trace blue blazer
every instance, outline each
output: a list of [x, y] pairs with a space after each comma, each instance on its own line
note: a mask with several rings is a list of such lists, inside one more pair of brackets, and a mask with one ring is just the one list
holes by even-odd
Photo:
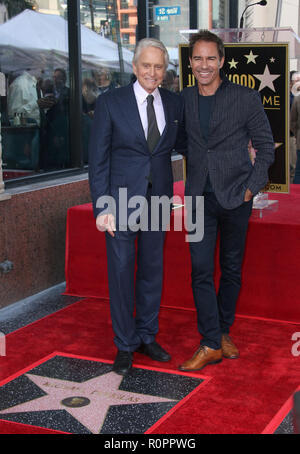
[[183, 103], [182, 97], [163, 89], [159, 88], [165, 115], [166, 125], [159, 142], [153, 152], [149, 152], [132, 84], [112, 90], [98, 97], [91, 133], [89, 148], [89, 177], [94, 213], [95, 218], [101, 213], [103, 214], [110, 211], [97, 207], [97, 200], [102, 196], [112, 196], [116, 203], [117, 214], [118, 216], [119, 188], [127, 188], [127, 200], [134, 196], [146, 196], [149, 181], [148, 178], [151, 172], [152, 184], [152, 194], [159, 196], [165, 195], [171, 198], [173, 194], [173, 178], [171, 160], [171, 152], [175, 150], [179, 152], [184, 152], [185, 142]]

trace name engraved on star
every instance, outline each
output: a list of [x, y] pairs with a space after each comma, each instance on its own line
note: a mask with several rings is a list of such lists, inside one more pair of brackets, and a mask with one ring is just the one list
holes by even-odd
[[100, 390], [95, 390], [90, 393], [92, 395], [96, 395], [114, 399], [122, 401], [123, 400], [129, 401], [135, 403], [141, 402], [139, 401], [141, 400], [137, 397], [133, 397], [135, 396], [128, 397], [127, 395], [118, 393], [119, 394], [113, 393], [112, 393]]
[[46, 382], [42, 384], [44, 385], [42, 386], [49, 387], [58, 389], [69, 390], [75, 391], [79, 391], [82, 389], [78, 386], [68, 386], [61, 384], [62, 385], [55, 383]]
[[[91, 395], [95, 395], [105, 397], [110, 399], [114, 399], [122, 401], [122, 400], [126, 400], [132, 402], [132, 403], [136, 403], [141, 402], [139, 398], [133, 396], [129, 397], [124, 394], [109, 392], [97, 389], [95, 389], [88, 394]], [[81, 390], [80, 386], [67, 386], [62, 384], [52, 383], [51, 383], [47, 381], [43, 383], [43, 386], [48, 387], [65, 390], [72, 391], [79, 391]]]

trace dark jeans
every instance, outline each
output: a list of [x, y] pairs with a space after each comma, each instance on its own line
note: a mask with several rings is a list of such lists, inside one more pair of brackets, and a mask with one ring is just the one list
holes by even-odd
[[[234, 321], [236, 304], [241, 284], [241, 267], [243, 259], [245, 242], [249, 218], [251, 214], [253, 201], [245, 202], [237, 208], [230, 210], [222, 208], [213, 192], [204, 194], [204, 238], [201, 242], [190, 243], [190, 249], [192, 265], [192, 288], [197, 311], [198, 329], [203, 338], [200, 343], [211, 348], [218, 349], [221, 345], [221, 333], [229, 333], [230, 328]], [[216, 243], [218, 232], [220, 232], [220, 262], [221, 276], [218, 294], [216, 294], [214, 282], [214, 260]]]

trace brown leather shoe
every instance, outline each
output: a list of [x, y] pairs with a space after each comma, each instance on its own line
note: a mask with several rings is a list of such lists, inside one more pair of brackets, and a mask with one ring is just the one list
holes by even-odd
[[235, 345], [227, 333], [222, 335], [221, 343], [221, 347], [223, 355], [223, 357], [231, 359], [235, 359], [239, 357], [239, 353], [238, 349]]
[[212, 349], [204, 345], [201, 345], [192, 358], [188, 360], [178, 367], [183, 371], [195, 371], [203, 369], [206, 365], [210, 364], [214, 364], [218, 363], [222, 361], [222, 349]]

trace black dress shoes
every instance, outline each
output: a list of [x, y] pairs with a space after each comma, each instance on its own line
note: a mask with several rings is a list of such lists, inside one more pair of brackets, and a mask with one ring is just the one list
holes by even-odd
[[147, 344], [142, 343], [138, 349], [137, 348], [136, 352], [144, 354], [148, 356], [152, 359], [156, 361], [165, 362], [170, 361], [171, 357], [155, 340], [153, 343]]
[[120, 375], [124, 375], [128, 374], [132, 367], [132, 362], [133, 354], [132, 352], [122, 351], [119, 350], [115, 359], [113, 366], [113, 371], [118, 374]]

